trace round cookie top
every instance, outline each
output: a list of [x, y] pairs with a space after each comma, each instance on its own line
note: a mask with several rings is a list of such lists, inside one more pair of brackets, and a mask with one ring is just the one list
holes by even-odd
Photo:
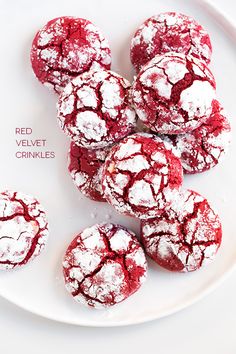
[[137, 114], [144, 124], [153, 131], [164, 134], [176, 134], [185, 133], [194, 130], [209, 118], [212, 110], [212, 102], [215, 97], [215, 80], [212, 74], [205, 64], [205, 63], [192, 57], [186, 57], [185, 55], [171, 52], [154, 58], [145, 66], [141, 70], [135, 80], [131, 92], [131, 96], [132, 102]]
[[78, 189], [87, 197], [93, 200], [98, 201], [105, 202], [105, 199], [103, 195], [102, 185], [101, 180], [102, 170], [104, 163], [106, 157], [109, 151], [109, 148], [97, 149], [93, 150], [84, 148], [79, 146], [72, 142], [70, 147], [69, 156], [69, 164], [68, 169], [73, 180]]
[[193, 174], [206, 171], [218, 164], [224, 156], [229, 146], [231, 138], [231, 128], [222, 105], [216, 100], [213, 101], [212, 112], [210, 118], [197, 129], [189, 133], [173, 136], [175, 135], [167, 136], [167, 141], [171, 142], [179, 151], [184, 172], [188, 174]]
[[135, 111], [129, 106], [129, 93], [130, 83], [125, 79], [119, 75], [111, 71], [103, 70], [92, 70], [82, 74], [70, 82], [59, 97], [58, 110], [58, 118], [59, 124], [64, 132], [78, 145], [88, 148], [102, 148], [111, 145], [120, 140], [129, 134], [134, 130], [136, 123], [136, 116]]
[[165, 208], [169, 205], [173, 194], [177, 192], [182, 184], [182, 168], [180, 159], [174, 152], [172, 146], [158, 138], [150, 134], [142, 133], [137, 133], [126, 138], [121, 142], [113, 147], [106, 160], [103, 168], [102, 183], [106, 200], [119, 212], [128, 215], [144, 219], [153, 217], [158, 214], [162, 213]]
[[0, 269], [10, 269], [24, 265], [39, 255], [44, 247], [48, 237], [48, 224], [44, 210], [37, 200], [33, 197], [19, 192], [6, 191], [1, 193], [0, 194]]
[[161, 266], [169, 270], [185, 272], [193, 271], [208, 263], [213, 260], [221, 243], [222, 231], [220, 220], [218, 215], [213, 211], [208, 202], [204, 197], [193, 191], [188, 190], [181, 193], [173, 202], [171, 208], [165, 211], [161, 216], [154, 219], [146, 220], [142, 221], [141, 226], [141, 240], [148, 255]]
[[69, 246], [66, 252], [63, 263], [63, 269], [66, 288], [76, 301], [89, 306], [97, 308], [102, 308], [111, 306], [124, 300], [138, 290], [146, 278], [147, 266], [146, 259], [143, 250], [134, 233], [124, 227], [118, 225], [102, 223], [93, 226], [86, 229], [76, 236]]
[[148, 19], [140, 26], [132, 38], [130, 54], [132, 63], [137, 72], [141, 69], [141, 67], [157, 55], [164, 54], [172, 51], [175, 52], [193, 56], [203, 60], [207, 64], [209, 64], [211, 59], [212, 49], [210, 38], [208, 34], [201, 25], [197, 23], [194, 19], [184, 14], [172, 12], [168, 12], [159, 14]]
[[83, 18], [65, 17], [59, 17], [48, 22], [43, 28], [38, 31], [33, 40], [31, 52], [31, 61], [33, 70], [36, 76], [41, 82], [59, 93], [71, 79], [84, 72], [89, 70], [92, 65], [96, 63], [107, 69], [110, 69], [111, 63], [111, 54], [108, 42], [104, 37], [100, 30], [89, 21]]

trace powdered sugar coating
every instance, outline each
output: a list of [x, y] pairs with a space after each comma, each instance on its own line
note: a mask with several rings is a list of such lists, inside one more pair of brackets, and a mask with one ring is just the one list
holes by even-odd
[[119, 212], [128, 215], [146, 219], [153, 217], [157, 214], [161, 213], [170, 203], [173, 194], [178, 191], [182, 183], [182, 169], [180, 159], [173, 151], [171, 146], [159, 138], [150, 134], [140, 133], [131, 135], [112, 148], [110, 153], [106, 159], [103, 169], [102, 181], [105, 199]]
[[102, 170], [104, 163], [106, 157], [110, 149], [106, 148], [93, 150], [84, 148], [78, 146], [73, 143], [71, 143], [69, 154], [69, 164], [68, 168], [71, 176], [75, 184], [80, 191], [87, 197], [91, 199], [96, 201], [100, 201], [104, 202], [105, 200], [103, 193], [101, 181]]
[[157, 55], [165, 54], [171, 51], [187, 55], [191, 55], [202, 60], [207, 64], [209, 64], [211, 59], [212, 49], [210, 38], [208, 34], [201, 25], [196, 22], [192, 17], [178, 13], [168, 12], [159, 14], [148, 19], [139, 27], [131, 41], [131, 61], [137, 72], [141, 69], [141, 67]]
[[69, 80], [84, 72], [89, 70], [92, 65], [96, 64], [110, 70], [111, 62], [111, 55], [109, 45], [100, 30], [89, 21], [81, 18], [67, 17], [59, 17], [48, 22], [36, 35], [32, 43], [31, 56], [31, 61], [34, 72], [36, 76], [42, 83], [60, 93]]
[[171, 143], [179, 150], [183, 168], [185, 173], [192, 174], [206, 171], [215, 166], [222, 160], [229, 147], [231, 139], [231, 128], [225, 112], [220, 103], [216, 100], [213, 101], [212, 112], [210, 118], [198, 128], [190, 133], [173, 136], [164, 137], [167, 141]]
[[141, 70], [135, 80], [131, 92], [132, 102], [137, 114], [144, 124], [153, 131], [164, 134], [176, 134], [185, 133], [194, 130], [209, 118], [212, 108], [212, 102], [215, 97], [215, 80], [212, 74], [205, 64], [197, 59], [180, 54], [171, 52], [154, 58], [145, 66]]
[[143, 250], [134, 233], [127, 229], [121, 226], [108, 223], [97, 224], [84, 230], [72, 241], [67, 250], [64, 258], [63, 267], [66, 288], [76, 301], [81, 303], [98, 309], [111, 306], [124, 300], [138, 290], [146, 278], [147, 266], [146, 259]]
[[136, 123], [136, 116], [135, 111], [129, 106], [129, 93], [130, 83], [125, 79], [119, 75], [113, 72], [105, 70], [98, 70], [94, 69], [81, 75], [74, 79], [66, 86], [59, 99], [58, 108], [58, 118], [59, 124], [64, 132], [78, 145], [88, 148], [103, 148], [113, 144], [129, 134], [134, 130]]
[[219, 216], [214, 212], [205, 198], [193, 191], [188, 190], [181, 193], [178, 197], [173, 199], [172, 207], [168, 209], [159, 217], [142, 222], [141, 227], [141, 239], [147, 254], [161, 266], [169, 270], [185, 272], [193, 271], [201, 267], [206, 265], [214, 259], [220, 245], [222, 236], [222, 230]]
[[48, 237], [48, 224], [44, 210], [37, 200], [33, 197], [19, 192], [6, 191], [1, 193], [0, 194], [0, 269], [10, 269], [24, 265], [39, 255], [44, 247]]

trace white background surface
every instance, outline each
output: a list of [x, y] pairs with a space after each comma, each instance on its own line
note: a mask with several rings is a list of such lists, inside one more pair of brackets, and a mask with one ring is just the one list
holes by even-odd
[[[191, 307], [170, 317], [142, 325], [122, 328], [98, 329], [75, 327], [56, 323], [39, 318], [21, 310], [0, 298], [0, 351], [7, 354], [16, 353], [31, 353], [35, 354], [53, 351], [59, 354], [72, 351], [91, 353], [116, 353], [131, 351], [135, 353], [148, 352], [168, 353], [225, 353], [230, 354], [236, 352], [236, 338], [235, 334], [236, 322], [236, 272], [234, 272], [223, 285], [205, 299]], [[214, 0], [218, 5], [236, 21], [236, 3], [232, 0]], [[4, 4], [3, 0], [0, 4]]]

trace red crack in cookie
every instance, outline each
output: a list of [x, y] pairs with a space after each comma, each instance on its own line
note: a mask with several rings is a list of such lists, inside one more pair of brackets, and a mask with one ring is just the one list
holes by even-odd
[[129, 105], [129, 89], [130, 85], [128, 81], [119, 75], [113, 72], [104, 70], [92, 70], [81, 75], [74, 79], [68, 84], [59, 98], [58, 109], [58, 120], [62, 129], [77, 145], [89, 148], [103, 148], [113, 144], [133, 132], [136, 122], [136, 116], [134, 111]]
[[104, 37], [100, 30], [89, 21], [81, 18], [67, 17], [59, 17], [48, 22], [36, 35], [32, 43], [31, 56], [32, 67], [37, 78], [44, 84], [53, 88], [58, 94], [63, 89], [70, 79], [74, 78], [79, 74], [89, 70], [93, 63], [97, 63], [106, 69], [110, 69], [111, 61], [111, 55], [109, 46], [107, 41]]
[[220, 103], [214, 99], [212, 112], [210, 118], [198, 128], [190, 133], [174, 136], [172, 135], [167, 137], [167, 141], [172, 143], [179, 151], [181, 156], [182, 165], [185, 173], [192, 174], [206, 171], [218, 164], [219, 162], [224, 156], [229, 147], [231, 136], [231, 129], [230, 124]]
[[139, 117], [147, 127], [156, 132], [167, 134], [176, 134], [188, 132], [194, 130], [210, 117], [212, 106], [212, 102], [215, 97], [215, 81], [213, 75], [204, 63], [192, 57], [186, 57], [182, 54], [173, 53], [169, 53], [161, 56], [157, 56], [148, 63], [139, 73], [134, 83], [131, 94], [133, 105]]
[[167, 12], [151, 17], [144, 22], [136, 32], [131, 42], [131, 61], [137, 72], [141, 69], [141, 67], [157, 55], [164, 54], [172, 51], [175, 52], [193, 56], [202, 60], [209, 64], [212, 52], [212, 48], [210, 38], [206, 31], [192, 18], [182, 14], [171, 12]]
[[105, 201], [105, 198], [103, 197], [103, 193], [101, 181], [102, 170], [104, 163], [106, 157], [110, 149], [106, 148], [93, 150], [84, 148], [71, 143], [69, 155], [69, 165], [68, 169], [75, 184], [80, 191], [86, 196], [93, 200], [98, 201]]
[[102, 308], [111, 306], [124, 300], [138, 290], [146, 278], [147, 266], [146, 259], [143, 250], [134, 233], [121, 226], [112, 224], [98, 224], [86, 229], [82, 232], [72, 241], [67, 250], [64, 259], [63, 266], [66, 288], [76, 301], [89, 306], [97, 308]]
[[44, 210], [37, 200], [34, 197], [18, 192], [5, 191], [5, 192], [0, 193], [0, 269], [9, 269], [24, 265], [39, 255], [44, 247], [48, 237], [48, 224]]
[[170, 203], [173, 194], [177, 192], [182, 184], [182, 168], [180, 158], [174, 154], [171, 146], [159, 138], [149, 134], [139, 133], [126, 138], [121, 142], [113, 147], [105, 162], [102, 179], [105, 199], [119, 212], [128, 215], [146, 219], [161, 213]]
[[179, 271], [184, 272], [193, 271], [208, 263], [213, 260], [221, 243], [222, 233], [221, 223], [218, 216], [211, 208], [207, 200], [196, 192], [188, 190], [179, 195], [179, 198], [175, 199], [171, 208], [167, 210], [158, 218], [142, 221], [141, 228], [141, 240], [148, 255], [161, 266], [172, 271]]

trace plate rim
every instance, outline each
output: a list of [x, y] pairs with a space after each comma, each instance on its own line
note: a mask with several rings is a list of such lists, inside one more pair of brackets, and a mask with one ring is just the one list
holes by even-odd
[[213, 280], [210, 285], [200, 292], [198, 292], [196, 296], [191, 296], [190, 299], [180, 304], [160, 313], [158, 316], [154, 314], [145, 317], [145, 316], [137, 320], [123, 320], [119, 322], [115, 321], [113, 322], [105, 323], [105, 320], [100, 321], [96, 321], [96, 323], [91, 323], [93, 322], [83, 320], [79, 322], [71, 320], [64, 320], [56, 316], [49, 316], [40, 312], [36, 310], [30, 309], [14, 300], [8, 298], [0, 293], [0, 296], [10, 303], [11, 303], [27, 312], [45, 319], [59, 323], [72, 325], [76, 326], [96, 328], [122, 327], [124, 326], [137, 325], [149, 322], [163, 318], [169, 316], [178, 312], [188, 307], [201, 300], [218, 288], [233, 272], [236, 268], [236, 260], [234, 259], [227, 268], [216, 281]]

